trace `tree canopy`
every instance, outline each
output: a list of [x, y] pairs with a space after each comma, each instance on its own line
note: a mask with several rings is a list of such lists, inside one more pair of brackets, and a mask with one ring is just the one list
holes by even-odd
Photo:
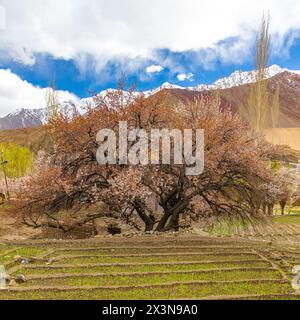
[[5, 160], [7, 161], [6, 168], [6, 173], [9, 178], [17, 178], [21, 177], [25, 175], [32, 169], [33, 165], [33, 156], [29, 148], [25, 147], [19, 145], [14, 143], [9, 143], [5, 144], [1, 143], [0, 146], [0, 152], [4, 151]]
[[[269, 165], [268, 158], [271, 148], [258, 133], [254, 132], [240, 117], [229, 110], [221, 110], [219, 98], [214, 95], [205, 95], [201, 98], [176, 104], [169, 103], [166, 97], [168, 91], [164, 90], [150, 97], [134, 94], [133, 90], [127, 93], [122, 90], [110, 92], [109, 97], [94, 96], [96, 108], [88, 108], [84, 115], [63, 113], [49, 121], [48, 128], [55, 145], [55, 155], [41, 162], [38, 170], [25, 187], [26, 192], [23, 209], [25, 222], [35, 227], [40, 226], [41, 211], [47, 218], [47, 224], [66, 230], [93, 220], [102, 215], [98, 213], [87, 215], [70, 224], [60, 221], [55, 214], [60, 210], [101, 202], [106, 204], [108, 214], [113, 215], [130, 223], [137, 217], [144, 223], [146, 231], [156, 230], [163, 231], [171, 229], [178, 230], [180, 215], [192, 214], [210, 217], [225, 215], [239, 217], [244, 219], [263, 214], [262, 206], [271, 201], [277, 187], [277, 180]], [[187, 164], [165, 164], [159, 162], [155, 165], [145, 165], [115, 164], [99, 165], [96, 156], [98, 147], [97, 134], [101, 129], [109, 129], [114, 131], [118, 138], [118, 125], [120, 121], [127, 121], [128, 130], [137, 129], [149, 133], [153, 128], [158, 129], [164, 128], [182, 130], [189, 129], [204, 129], [204, 143], [205, 165], [202, 175], [190, 176], [186, 174]], [[158, 216], [147, 204], [146, 198], [155, 196], [163, 212]], [[129, 148], [137, 141], [129, 143]]]

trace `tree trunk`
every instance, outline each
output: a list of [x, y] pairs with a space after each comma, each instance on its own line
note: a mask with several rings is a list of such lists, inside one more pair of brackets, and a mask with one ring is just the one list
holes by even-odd
[[146, 223], [145, 224], [145, 232], [149, 232], [153, 231], [155, 221], [150, 221]]
[[166, 228], [167, 230], [171, 230], [178, 231], [179, 229], [179, 214], [173, 213], [173, 214], [167, 227]]
[[165, 231], [165, 226], [169, 218], [171, 217], [171, 225], [177, 232], [179, 229], [179, 216], [181, 212], [185, 210], [189, 203], [190, 202], [186, 199], [184, 199], [179, 202], [169, 210], [165, 212], [156, 229], [156, 231], [161, 232]]
[[163, 216], [159, 222], [157, 227], [156, 230], [156, 231], [161, 232], [165, 231], [165, 226], [170, 217], [171, 215], [172, 217], [172, 212], [165, 212]]
[[280, 203], [281, 211], [281, 215], [284, 215], [285, 213], [285, 208], [287, 201], [285, 200], [281, 200]]
[[144, 208], [139, 200], [135, 200], [133, 203], [133, 206], [136, 211], [141, 219], [145, 224], [145, 232], [149, 232], [153, 230], [155, 222], [155, 219], [153, 215], [147, 215]]
[[273, 204], [267, 204], [268, 211], [268, 215], [271, 216], [273, 215], [273, 208], [274, 208]]
[[267, 211], [267, 204], [265, 202], [262, 204], [262, 208], [264, 215], [265, 215]]

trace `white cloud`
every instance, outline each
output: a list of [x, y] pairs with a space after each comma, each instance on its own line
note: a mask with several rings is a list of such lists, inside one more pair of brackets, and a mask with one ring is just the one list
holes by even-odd
[[5, 29], [6, 22], [5, 21], [5, 11], [4, 7], [0, 5], [0, 29], [3, 29], [1, 30]]
[[[0, 30], [0, 59], [8, 56], [27, 64], [34, 64], [34, 53], [48, 53], [57, 58], [75, 59], [82, 68], [86, 67], [86, 57], [92, 57], [96, 64], [96, 71], [101, 70], [110, 59], [121, 59], [125, 57], [153, 59], [155, 49], [167, 48], [173, 51], [201, 50], [212, 47], [217, 43], [229, 37], [237, 37], [241, 39], [231, 50], [229, 55], [223, 50], [214, 50], [215, 58], [227, 62], [235, 62], [236, 57], [247, 57], [244, 51], [249, 51], [249, 44], [245, 47], [243, 39], [252, 39], [254, 31], [258, 24], [263, 11], [269, 11], [272, 18], [271, 23], [271, 32], [278, 39], [284, 39], [290, 31], [300, 28], [300, 0], [262, 0], [258, 2], [250, 0], [188, 0], [184, 1], [162, 0], [125, 0], [42, 0], [1, 0], [1, 4], [6, 10], [6, 30]], [[282, 45], [286, 45], [286, 41], [282, 41]]]
[[[23, 80], [13, 73], [8, 69], [0, 69], [0, 116], [4, 116], [9, 113], [19, 108], [27, 108], [36, 109], [40, 108], [45, 107], [45, 96], [47, 88], [42, 88], [33, 86], [32, 84], [28, 82]], [[58, 91], [59, 99], [60, 97], [61, 102], [69, 100], [77, 101], [78, 98], [74, 95], [67, 91]]]
[[186, 73], [180, 73], [182, 74], [178, 74], [177, 77], [178, 81], [184, 81], [188, 80], [189, 81], [193, 81], [193, 78], [194, 74], [192, 73], [184, 74]]
[[164, 68], [162, 66], [158, 65], [150, 65], [152, 66], [148, 66], [146, 69], [146, 72], [149, 73], [160, 73]]

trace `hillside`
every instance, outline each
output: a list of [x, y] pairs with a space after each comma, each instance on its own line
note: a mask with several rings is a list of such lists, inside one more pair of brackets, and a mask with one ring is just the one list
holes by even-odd
[[[300, 75], [296, 73], [287, 71], [281, 71], [272, 67], [269, 74], [271, 75], [269, 85], [270, 99], [272, 100], [277, 84], [279, 84], [280, 90], [280, 113], [278, 118], [276, 131], [267, 130], [266, 135], [267, 139], [276, 144], [285, 145], [300, 151]], [[221, 108], [229, 108], [234, 112], [238, 112], [241, 105], [247, 107], [249, 93], [252, 74], [244, 73], [241, 82], [238, 81], [238, 75], [234, 73], [230, 77], [219, 80], [216, 84], [209, 87], [205, 91], [203, 87], [185, 88], [168, 84], [163, 85], [160, 89], [145, 93], [150, 99], [157, 94], [161, 90], [165, 90], [166, 103], [172, 105], [180, 101], [184, 102], [208, 95], [215, 90], [217, 84], [225, 88], [217, 90], [221, 98]], [[0, 119], [0, 142], [14, 141], [22, 145], [27, 145], [35, 152], [42, 148], [50, 149], [50, 142], [45, 131], [42, 127], [44, 119], [44, 113], [40, 110], [30, 110], [23, 109]], [[1, 131], [2, 128], [13, 128], [21, 126], [19, 129]], [[104, 96], [109, 90], [99, 93]]]
[[36, 153], [41, 149], [49, 151], [52, 149], [50, 139], [47, 134], [46, 130], [42, 126], [38, 126], [40, 127], [26, 128], [0, 131], [0, 142], [14, 142], [20, 145], [29, 147], [32, 152]]
[[300, 152], [300, 128], [275, 128], [275, 130], [271, 129], [266, 130], [266, 139], [270, 142], [275, 144], [276, 145], [286, 145], [292, 148], [292, 149], [299, 150]]
[[[269, 84], [270, 100], [272, 101], [277, 85], [279, 85], [280, 90], [279, 94], [280, 102], [280, 113], [278, 118], [277, 127], [280, 128], [295, 128], [300, 127], [300, 75], [288, 72], [284, 72], [279, 74], [278, 74], [271, 78]], [[221, 96], [231, 104], [236, 111], [242, 105], [247, 107], [247, 100], [249, 96], [250, 85], [246, 84], [248, 85], [244, 85], [225, 89], [220, 91]]]
[[[272, 100], [278, 83], [280, 90], [279, 94], [280, 104], [280, 112], [276, 126], [278, 128], [296, 128], [300, 127], [300, 75], [288, 72], [285, 72], [278, 74], [271, 78], [269, 84], [270, 100]], [[243, 84], [245, 85], [235, 86], [228, 88], [217, 90], [221, 98], [221, 108], [229, 108], [234, 112], [239, 112], [240, 105], [248, 109], [248, 100], [251, 84]], [[170, 103], [174, 103], [179, 100], [182, 101], [195, 99], [214, 91], [214, 90], [206, 91], [208, 90], [199, 91], [188, 89], [166, 89], [169, 94]], [[271, 128], [271, 123], [268, 124]]]

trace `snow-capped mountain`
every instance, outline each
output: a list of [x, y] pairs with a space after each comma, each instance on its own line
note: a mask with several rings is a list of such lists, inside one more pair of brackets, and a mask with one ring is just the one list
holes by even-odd
[[178, 85], [172, 84], [168, 82], [163, 83], [159, 88], [155, 89], [157, 90], [162, 89], [185, 89], [187, 88]]
[[[172, 90], [179, 89], [194, 92], [204, 91], [216, 89], [228, 89], [255, 82], [255, 71], [236, 71], [227, 77], [222, 78], [211, 84], [200, 84], [194, 87], [184, 87], [166, 82], [159, 87], [152, 90], [144, 91], [143, 94], [147, 97], [156, 93], [163, 89]], [[0, 119], [0, 130], [4, 130], [38, 126], [46, 123], [46, 114], [45, 109], [27, 109], [23, 108], [15, 111]], [[77, 112], [81, 114], [85, 112], [87, 107], [95, 107], [94, 99], [91, 96], [90, 98], [86, 98], [76, 101], [66, 101], [61, 104], [62, 108], [71, 112]], [[275, 65], [271, 65], [266, 71], [267, 77], [271, 78], [277, 75], [285, 72], [289, 72], [289, 74], [300, 74], [300, 71], [290, 70]], [[112, 92], [117, 91], [114, 89], [108, 89], [100, 92], [98, 96], [104, 99], [109, 105]], [[131, 96], [129, 93], [125, 92], [125, 100]], [[292, 81], [289, 78], [288, 81]]]
[[[160, 91], [164, 89], [178, 89], [196, 91], [201, 91], [217, 89], [225, 89], [234, 87], [255, 82], [255, 71], [235, 71], [227, 77], [222, 78], [216, 81], [212, 84], [200, 84], [193, 87], [185, 87], [174, 84], [167, 82], [156, 88], [151, 90], [141, 92], [147, 97]], [[282, 68], [277, 65], [273, 65], [266, 69], [266, 75], [268, 79], [278, 74], [285, 72], [300, 74], [300, 71], [289, 70], [285, 68]], [[110, 93], [117, 90], [110, 88], [102, 91], [97, 95], [103, 98], [108, 99]], [[94, 104], [93, 98], [85, 98], [76, 103], [79, 105], [85, 104], [92, 105]], [[136, 92], [135, 94], [137, 95], [140, 93]]]
[[8, 130], [18, 128], [35, 127], [46, 123], [46, 121], [45, 110], [41, 108], [42, 109], [27, 109], [23, 108], [15, 111], [2, 118], [0, 118], [0, 130]]
[[[230, 76], [222, 78], [210, 85], [202, 84], [190, 89], [192, 90], [196, 90], [200, 91], [205, 90], [222, 89], [226, 89], [243, 85], [252, 83], [256, 81], [256, 71], [234, 71]], [[278, 74], [285, 72], [300, 74], [300, 71], [285, 69], [287, 68], [282, 68], [277, 65], [273, 65], [266, 69], [266, 77], [269, 78], [273, 77]]]

